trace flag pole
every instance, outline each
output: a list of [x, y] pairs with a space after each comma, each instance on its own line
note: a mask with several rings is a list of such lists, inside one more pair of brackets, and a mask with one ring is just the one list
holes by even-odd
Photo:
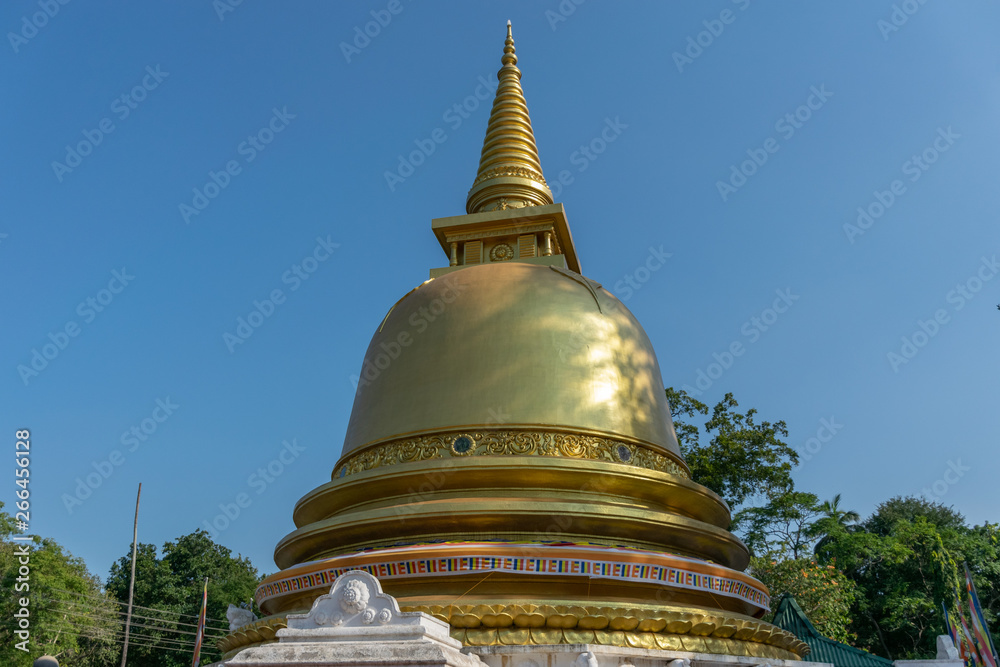
[[200, 652], [203, 641], [206, 622], [207, 604], [207, 586], [209, 578], [206, 576], [204, 582], [202, 606], [200, 611], [196, 635], [196, 640], [193, 657], [192, 667], [200, 667]]
[[131, 571], [129, 583], [129, 593], [127, 613], [125, 628], [123, 649], [121, 663], [121, 667], [125, 667], [128, 649], [130, 628], [133, 606], [134, 586], [136, 566], [137, 542], [137, 529], [139, 502], [141, 494], [141, 482], [139, 484], [137, 496], [133, 532], [131, 567]]

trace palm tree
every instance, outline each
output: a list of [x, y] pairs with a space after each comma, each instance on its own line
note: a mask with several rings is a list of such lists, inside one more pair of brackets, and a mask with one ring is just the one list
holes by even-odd
[[837, 493], [831, 501], [825, 501], [820, 507], [820, 511], [826, 516], [823, 518], [829, 518], [838, 526], [847, 530], [850, 525], [860, 521], [860, 516], [856, 511], [850, 510], [840, 510], [841, 493]]
[[819, 508], [822, 516], [810, 526], [809, 533], [813, 536], [823, 536], [815, 546], [814, 552], [818, 553], [821, 547], [828, 543], [834, 533], [848, 532], [856, 528], [855, 524], [860, 520], [860, 516], [856, 511], [840, 509], [841, 494], [837, 493], [832, 500], [824, 501]]

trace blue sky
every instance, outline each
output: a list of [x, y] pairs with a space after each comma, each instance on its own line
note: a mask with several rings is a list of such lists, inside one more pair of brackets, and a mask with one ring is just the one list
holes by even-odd
[[[729, 391], [764, 419], [788, 421], [790, 444], [807, 454], [795, 473], [796, 485], [866, 514], [890, 496], [930, 493], [977, 523], [998, 520], [997, 452], [999, 255], [1000, 9], [995, 2], [685, 3], [536, 2], [532, 3], [245, 2], [226, 11], [207, 0], [173, 6], [61, 4], [17, 1], [0, 8], [3, 89], [0, 246], [0, 431], [13, 449], [15, 429], [31, 428], [31, 531], [55, 537], [101, 576], [128, 549], [136, 485], [143, 482], [139, 540], [159, 545], [214, 521], [228, 504], [240, 512], [215, 539], [272, 573], [274, 544], [292, 528], [291, 509], [300, 496], [328, 479], [342, 444], [365, 347], [389, 306], [447, 260], [430, 231], [431, 218], [461, 214], [477, 165], [508, 19], [512, 20], [523, 84], [546, 177], [558, 181], [584, 271], [622, 298], [650, 334], [667, 385], [694, 387], [710, 405]], [[280, 300], [240, 344], [224, 337], [277, 289]], [[437, 131], [439, 141], [411, 172], [399, 164]], [[653, 252], [671, 255], [656, 272], [643, 268]], [[12, 510], [14, 471], [0, 497]]]

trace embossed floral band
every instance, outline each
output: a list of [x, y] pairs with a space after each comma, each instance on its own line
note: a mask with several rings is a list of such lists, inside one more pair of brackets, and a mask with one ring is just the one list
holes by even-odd
[[618, 463], [690, 478], [686, 467], [662, 453], [642, 444], [600, 436], [531, 429], [477, 429], [466, 431], [410, 437], [379, 444], [352, 455], [339, 463], [334, 470], [332, 478], [337, 479], [380, 467], [454, 456], [523, 456], [528, 455], [561, 457]]

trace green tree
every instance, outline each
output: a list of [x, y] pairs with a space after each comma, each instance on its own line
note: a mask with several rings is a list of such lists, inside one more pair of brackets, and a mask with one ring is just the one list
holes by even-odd
[[[856, 585], [841, 572], [831, 565], [822, 566], [811, 558], [783, 559], [766, 556], [751, 558], [750, 572], [769, 588], [772, 600], [772, 609], [776, 609], [778, 599], [785, 594], [792, 595], [807, 616], [821, 634], [837, 641], [852, 643], [857, 639], [851, 627], [851, 610], [857, 594]], [[773, 611], [763, 618], [767, 621], [772, 621]]]
[[[109, 664], [117, 654], [116, 639], [122, 628], [114, 603], [101, 591], [100, 580], [89, 573], [83, 561], [71, 555], [52, 539], [35, 537], [32, 542], [11, 540], [13, 526], [10, 515], [0, 509], [0, 587], [9, 593], [0, 599], [0, 665], [30, 664], [32, 660], [46, 654], [54, 656], [64, 664], [87, 667]], [[20, 610], [20, 598], [27, 598], [30, 627], [30, 639], [27, 653], [16, 648], [18, 621], [14, 614]], [[26, 576], [19, 570], [23, 565], [29, 569]]]
[[[237, 604], [250, 601], [261, 577], [247, 558], [232, 555], [230, 550], [213, 542], [207, 532], [200, 530], [166, 543], [159, 558], [155, 546], [140, 543], [137, 548], [136, 566], [135, 605], [144, 608], [133, 613], [147, 618], [138, 619], [132, 628], [137, 645], [129, 648], [129, 661], [148, 667], [186, 667], [190, 665], [195, 626], [201, 606], [204, 578], [208, 576], [207, 636], [202, 649], [204, 658], [219, 658], [214, 640], [226, 633], [226, 612], [230, 603]], [[127, 554], [112, 565], [106, 587], [110, 595], [123, 602], [127, 602], [131, 560], [131, 544]]]
[[750, 409], [743, 413], [736, 411], [738, 404], [730, 392], [713, 408], [703, 428], [708, 440], [701, 439], [701, 429], [689, 421], [710, 413], [708, 407], [682, 390], [668, 388], [666, 392], [682, 454], [691, 470], [693, 480], [719, 494], [734, 510], [752, 496], [776, 497], [793, 490], [791, 472], [794, 465], [798, 463], [798, 454], [781, 439], [788, 436], [785, 422], [755, 421], [756, 409]]
[[966, 527], [965, 518], [953, 508], [918, 497], [911, 496], [907, 497], [895, 497], [879, 505], [873, 515], [864, 522], [864, 530], [881, 535], [889, 535], [895, 522], [902, 520], [913, 521], [918, 517], [922, 517], [942, 531], [960, 531]]
[[960, 514], [945, 506], [922, 499], [910, 497], [892, 499], [880, 505], [874, 514], [852, 531], [841, 530], [829, 534], [826, 542], [817, 546], [816, 554], [821, 563], [834, 565], [858, 586], [858, 595], [852, 609], [859, 646], [892, 659], [934, 657], [935, 637], [946, 632], [941, 610], [942, 601], [952, 605], [962, 572], [962, 562], [968, 562], [977, 585], [989, 600], [987, 619], [995, 619], [997, 582], [997, 530], [991, 525], [970, 529]]
[[832, 500], [825, 501], [818, 509], [822, 516], [809, 527], [810, 536], [819, 540], [815, 548], [821, 549], [833, 536], [842, 532], [847, 532], [856, 528], [856, 523], [860, 520], [860, 516], [856, 511], [840, 509], [841, 494], [837, 493]]
[[734, 516], [733, 526], [753, 553], [759, 555], [770, 554], [771, 558], [796, 560], [808, 554], [816, 538], [812, 530], [813, 521], [820, 511], [819, 498], [813, 493], [790, 491], [772, 498], [765, 506], [743, 508]]

